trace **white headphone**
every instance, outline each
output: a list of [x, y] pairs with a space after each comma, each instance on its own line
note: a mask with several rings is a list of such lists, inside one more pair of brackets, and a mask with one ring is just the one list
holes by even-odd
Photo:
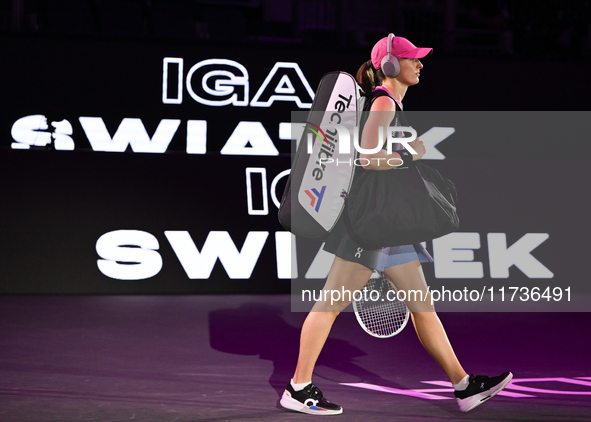
[[391, 55], [392, 46], [392, 42], [394, 35], [393, 33], [390, 33], [388, 37], [387, 51], [387, 55], [382, 59], [381, 64], [381, 68], [385, 76], [393, 78], [399, 74], [400, 70], [400, 65], [397, 57]]

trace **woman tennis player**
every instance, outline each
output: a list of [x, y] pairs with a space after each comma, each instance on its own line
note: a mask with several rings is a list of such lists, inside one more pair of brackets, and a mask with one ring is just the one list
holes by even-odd
[[[418, 337], [425, 348], [440, 365], [453, 385], [457, 401], [461, 410], [467, 412], [502, 390], [512, 378], [510, 371], [495, 377], [468, 375], [459, 362], [431, 302], [421, 263], [434, 261], [421, 245], [396, 246], [373, 250], [365, 250], [357, 245], [349, 236], [343, 222], [339, 221], [328, 237], [324, 249], [336, 255], [323, 290], [361, 290], [375, 269], [383, 272], [388, 280], [399, 290], [421, 290], [424, 294], [406, 302]], [[397, 108], [402, 111], [402, 101], [409, 87], [418, 83], [422, 64], [420, 60], [432, 52], [432, 48], [418, 48], [403, 37], [391, 36], [382, 39], [373, 47], [370, 60], [362, 65], [355, 77], [365, 93], [371, 93], [367, 99], [371, 104], [369, 116], [361, 129], [361, 146], [366, 149], [375, 148], [379, 127], [399, 126]], [[315, 364], [337, 316], [350, 303], [346, 301], [332, 303], [317, 301], [305, 321], [301, 331], [299, 356], [294, 375], [283, 394], [280, 403], [285, 408], [309, 414], [324, 415], [340, 414], [344, 410], [339, 405], [329, 402], [312, 382], [312, 376]], [[419, 160], [425, 153], [425, 146], [418, 138], [410, 144], [418, 154], [411, 154], [404, 150], [388, 155], [386, 149], [374, 154], [360, 154], [361, 161], [370, 163], [361, 171], [392, 171], [393, 167], [387, 166], [388, 159]], [[399, 160], [391, 160], [393, 165], [399, 164]], [[371, 160], [371, 158], [384, 158], [384, 160]]]

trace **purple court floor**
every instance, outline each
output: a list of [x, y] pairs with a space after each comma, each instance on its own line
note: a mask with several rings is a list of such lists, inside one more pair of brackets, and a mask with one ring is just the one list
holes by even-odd
[[[0, 422], [51, 421], [308, 421], [319, 418], [287, 411], [278, 407], [278, 400], [294, 369], [301, 325], [306, 314], [290, 312], [289, 296], [0, 296]], [[327, 418], [340, 421], [591, 421], [591, 313], [439, 313], [457, 354], [468, 372], [496, 375], [510, 369], [516, 377], [504, 392], [465, 415], [459, 411], [443, 372], [421, 346], [410, 323], [400, 335], [390, 339], [376, 339], [363, 332], [351, 313], [343, 313], [337, 320], [317, 366], [314, 381], [331, 401], [344, 405], [344, 414]]]

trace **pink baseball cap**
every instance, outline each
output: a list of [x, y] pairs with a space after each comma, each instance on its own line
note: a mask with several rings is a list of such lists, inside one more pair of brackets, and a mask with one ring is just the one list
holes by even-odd
[[[430, 54], [434, 50], [431, 48], [418, 48], [408, 40], [406, 38], [394, 36], [392, 40], [392, 45], [391, 54], [398, 58], [422, 58]], [[376, 70], [381, 68], [382, 59], [389, 53], [387, 51], [388, 37], [385, 37], [377, 42], [372, 49], [371, 58], [373, 65]]]

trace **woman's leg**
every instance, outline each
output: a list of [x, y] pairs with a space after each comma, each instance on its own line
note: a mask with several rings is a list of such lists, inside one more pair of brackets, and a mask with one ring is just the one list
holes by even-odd
[[[338, 315], [351, 301], [348, 296], [337, 302], [331, 303], [331, 296], [330, 291], [326, 297], [327, 301], [317, 301], [304, 322], [301, 333], [299, 354], [298, 361], [293, 379], [293, 383], [309, 383], [311, 379], [315, 364], [328, 336], [334, 321]], [[335, 257], [325, 285], [323, 291], [336, 290], [340, 292], [344, 289], [351, 292], [362, 289], [374, 271], [362, 265]]]
[[431, 303], [431, 298], [428, 292], [420, 261], [416, 260], [405, 264], [389, 267], [384, 270], [386, 277], [393, 283], [397, 290], [406, 292], [406, 303], [411, 313], [413, 323], [419, 339], [425, 348], [441, 366], [453, 384], [456, 384], [467, 375], [458, 360], [449, 341], [445, 331]]

